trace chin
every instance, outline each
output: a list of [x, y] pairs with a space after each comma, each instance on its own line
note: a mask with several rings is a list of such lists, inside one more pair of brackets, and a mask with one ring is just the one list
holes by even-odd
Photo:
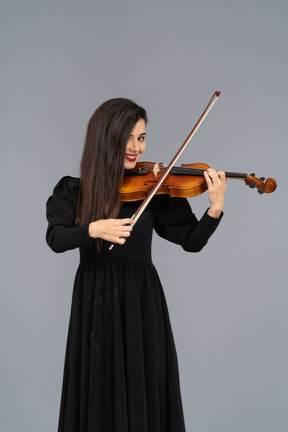
[[134, 169], [139, 159], [139, 157], [134, 161], [130, 161], [126, 159], [125, 158], [124, 164], [124, 168], [127, 169]]
[[134, 169], [136, 165], [137, 162], [135, 161], [136, 162], [131, 162], [125, 161], [124, 166], [125, 169]]

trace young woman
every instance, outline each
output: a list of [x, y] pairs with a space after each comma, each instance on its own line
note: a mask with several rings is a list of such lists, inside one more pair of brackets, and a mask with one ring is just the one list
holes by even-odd
[[[48, 220], [47, 241], [53, 251], [62, 252], [76, 248], [80, 248], [80, 262], [75, 280], [67, 345], [58, 432], [185, 432], [179, 382], [177, 357], [165, 299], [159, 278], [151, 260], [151, 243], [153, 229], [162, 237], [181, 246], [185, 251], [198, 252], [203, 248], [218, 225], [222, 215], [226, 187], [225, 174], [210, 169], [205, 173], [210, 206], [199, 222], [192, 212], [186, 199], [158, 195], [154, 197], [134, 227], [130, 217], [139, 206], [140, 202], [120, 203], [119, 192], [123, 179], [124, 169], [133, 169], [144, 150], [147, 118], [145, 110], [129, 100], [121, 98], [107, 100], [95, 112], [89, 122], [82, 158], [80, 179], [66, 176], [58, 183], [47, 203], [47, 216]], [[111, 243], [115, 243], [114, 249], [109, 250]]]

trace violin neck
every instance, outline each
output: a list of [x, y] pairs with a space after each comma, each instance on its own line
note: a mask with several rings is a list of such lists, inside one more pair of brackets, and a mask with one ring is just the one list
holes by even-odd
[[[194, 168], [184, 167], [173, 167], [170, 172], [171, 174], [178, 175], [182, 175], [197, 176], [201, 177], [204, 176], [204, 172], [207, 170]], [[225, 174], [227, 178], [236, 179], [245, 179], [248, 177], [248, 173], [244, 173], [225, 171]]]

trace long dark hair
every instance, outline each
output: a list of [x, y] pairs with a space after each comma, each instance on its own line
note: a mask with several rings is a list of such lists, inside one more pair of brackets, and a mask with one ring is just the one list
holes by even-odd
[[[76, 219], [76, 225], [83, 225], [99, 219], [110, 218], [116, 217], [120, 209], [120, 205], [119, 190], [123, 180], [125, 151], [128, 139], [130, 134], [138, 120], [143, 119], [147, 124], [147, 115], [145, 110], [129, 99], [121, 98], [115, 98], [107, 101], [100, 105], [91, 118], [88, 124], [87, 132], [80, 167], [80, 184], [78, 204]], [[98, 252], [100, 252], [102, 241], [98, 238], [97, 243]]]

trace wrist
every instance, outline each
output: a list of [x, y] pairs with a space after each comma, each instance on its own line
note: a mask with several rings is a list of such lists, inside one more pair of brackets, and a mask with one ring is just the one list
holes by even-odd
[[223, 209], [222, 207], [211, 206], [208, 210], [207, 213], [210, 217], [217, 219], [221, 216]]
[[99, 237], [99, 233], [97, 229], [97, 221], [93, 222], [92, 221], [89, 225], [88, 229], [88, 233], [90, 237], [95, 238]]

